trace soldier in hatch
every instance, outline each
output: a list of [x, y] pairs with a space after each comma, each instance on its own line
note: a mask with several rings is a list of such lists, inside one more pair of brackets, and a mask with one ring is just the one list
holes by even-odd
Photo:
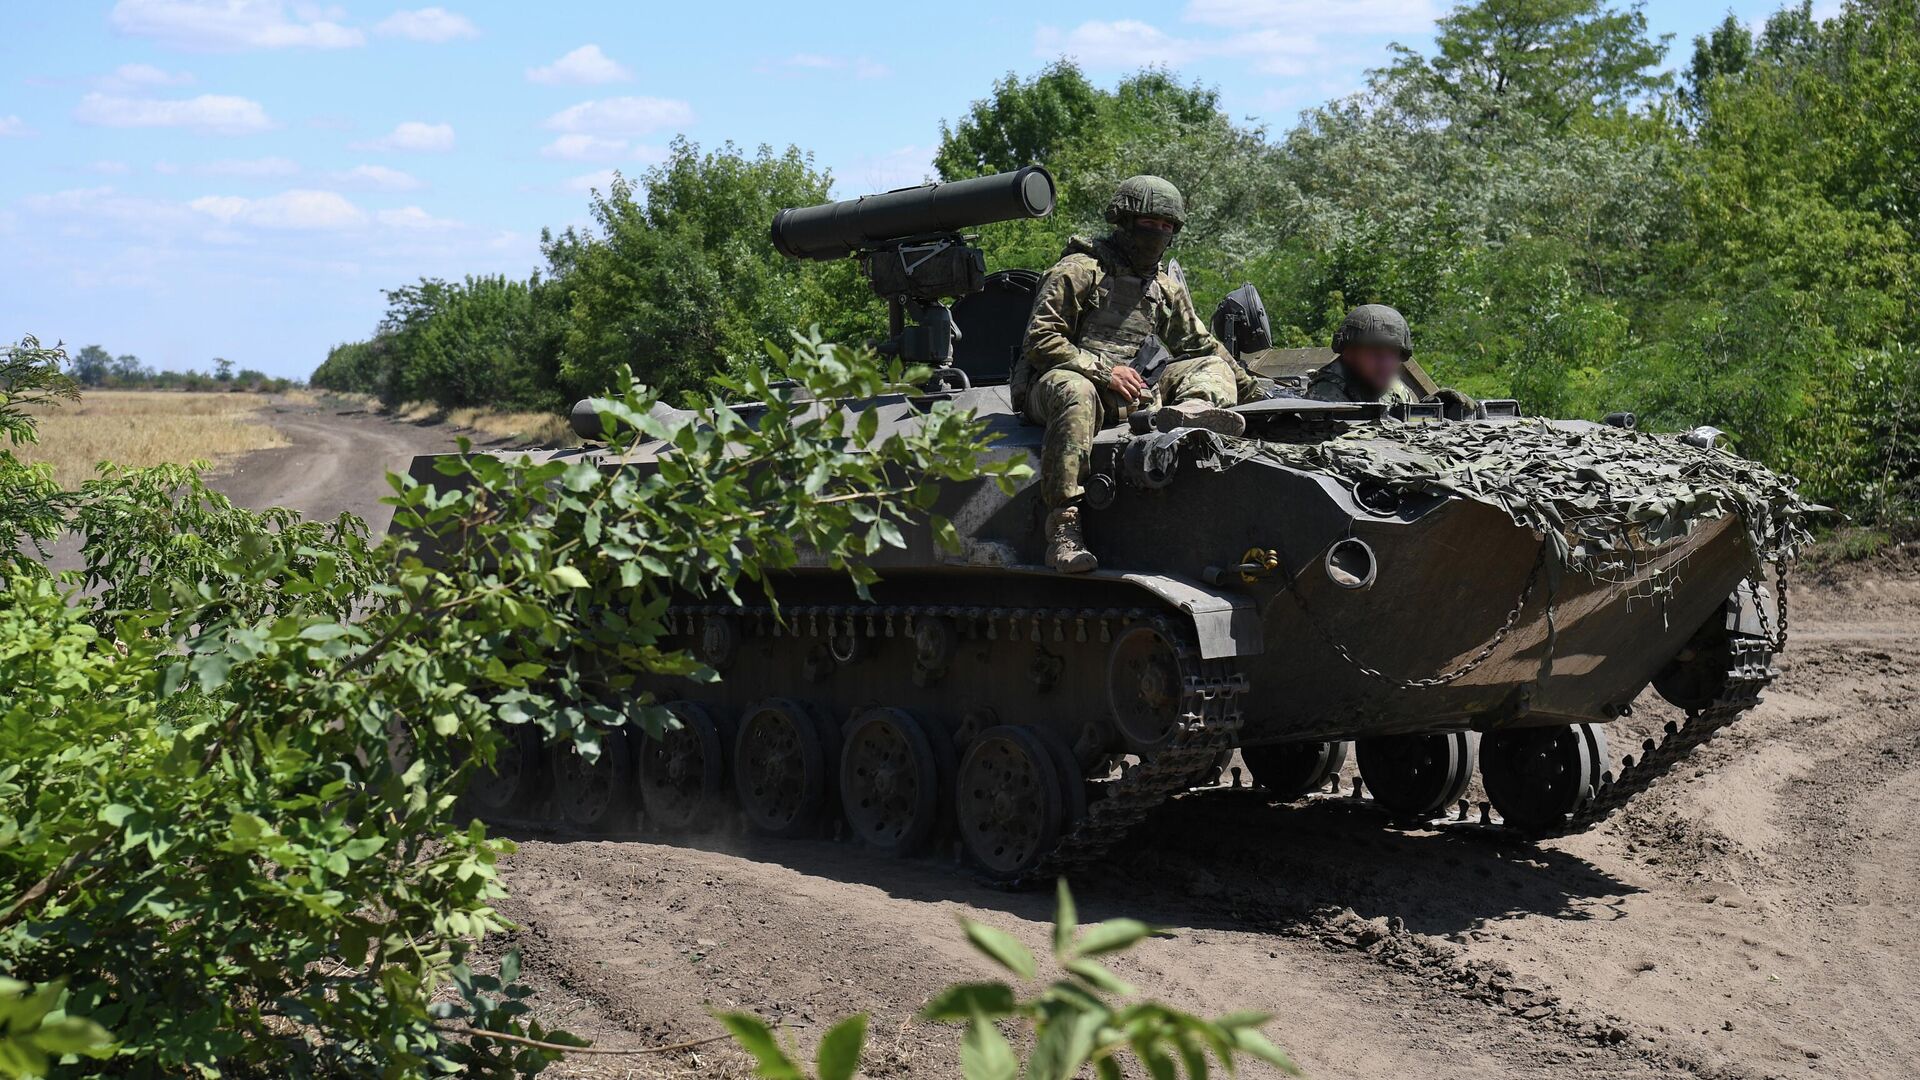
[[1101, 239], [1072, 238], [1059, 261], [1040, 281], [1012, 384], [1014, 406], [1031, 422], [1045, 426], [1039, 486], [1048, 511], [1045, 527], [1047, 565], [1066, 573], [1086, 572], [1099, 565], [1082, 538], [1081, 505], [1094, 433], [1137, 410], [1156, 408], [1156, 428], [1197, 427], [1232, 435], [1244, 433], [1244, 419], [1228, 408], [1258, 392], [1254, 379], [1229, 357], [1198, 317], [1184, 283], [1160, 262], [1186, 219], [1183, 196], [1173, 184], [1154, 176], [1137, 176], [1122, 182], [1105, 211], [1111, 234]]
[[1404, 366], [1413, 353], [1409, 326], [1399, 311], [1386, 305], [1369, 304], [1355, 308], [1347, 314], [1331, 343], [1337, 358], [1312, 373], [1306, 395], [1311, 399], [1332, 402], [1410, 402], [1418, 399], [1402, 378]]

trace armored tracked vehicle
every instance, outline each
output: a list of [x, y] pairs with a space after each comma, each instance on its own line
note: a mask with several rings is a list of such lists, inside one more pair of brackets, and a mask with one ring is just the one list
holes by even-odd
[[[634, 739], [594, 764], [524, 739], [470, 795], [482, 816], [585, 830], [690, 830], [737, 820], [772, 837], [845, 833], [885, 855], [910, 855], [954, 837], [981, 874], [1002, 882], [1032, 882], [1099, 862], [1152, 809], [1193, 788], [1218, 786], [1235, 751], [1234, 780], [1286, 801], [1328, 791], [1351, 753], [1363, 795], [1398, 823], [1469, 817], [1462, 796], [1478, 773], [1487, 797], [1475, 824], [1511, 835], [1547, 837], [1593, 826], [1758, 701], [1784, 637], [1784, 581], [1762, 582], [1792, 547], [1799, 507], [1787, 482], [1712, 445], [1711, 430], [1670, 437], [1611, 423], [1526, 419], [1512, 403], [1395, 406], [1329, 403], [1282, 395], [1244, 405], [1246, 437], [1129, 424], [1098, 435], [1085, 520], [1101, 569], [1068, 576], [1041, 567], [1040, 502], [1031, 487], [1008, 498], [991, 482], [948, 484], [937, 510], [956, 524], [964, 548], [946, 552], [925, 529], [876, 557], [871, 602], [858, 599], [843, 575], [804, 565], [775, 584], [781, 611], [689, 597], [668, 614], [677, 642], [723, 675], [714, 685], [658, 677], [646, 685], [680, 720], [662, 739]], [[1051, 210], [1052, 178], [1036, 169], [781, 213], [772, 226], [775, 246], [792, 258], [860, 257], [893, 312], [891, 350], [936, 369], [921, 393], [873, 400], [886, 428], [914, 424], [929, 399], [948, 399], [989, 426], [1000, 454], [1037, 459], [1043, 433], [1016, 415], [1006, 383], [1037, 276], [1026, 270], [990, 274], [960, 229]], [[1650, 684], [1687, 718], [1616, 761], [1605, 732]], [[533, 453], [646, 471], [670, 446], [643, 441], [619, 457], [595, 446]], [[1245, 350], [1241, 361], [1286, 385], [1299, 355]], [[1247, 289], [1233, 308], [1242, 345], [1264, 344], [1246, 327]], [[577, 431], [600, 434], [598, 416], [577, 409]]]

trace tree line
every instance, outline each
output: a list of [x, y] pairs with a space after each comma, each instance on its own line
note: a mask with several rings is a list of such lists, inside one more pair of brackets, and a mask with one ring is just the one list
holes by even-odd
[[226, 358], [214, 358], [210, 374], [191, 369], [183, 372], [168, 369], [156, 370], [131, 354], [114, 355], [99, 344], [84, 346], [71, 356], [66, 363], [67, 373], [81, 386], [94, 389], [142, 389], [208, 392], [240, 391], [281, 393], [299, 384], [293, 379], [271, 376], [251, 368], [237, 368]]
[[[1621, 409], [1664, 429], [1711, 423], [1730, 432], [1739, 451], [1801, 476], [1809, 493], [1872, 525], [1912, 521], [1920, 498], [1920, 441], [1907, 417], [1920, 402], [1920, 312], [1914, 297], [1920, 205], [1920, 0], [1850, 0], [1824, 21], [1804, 2], [1781, 8], [1755, 32], [1731, 16], [1697, 37], [1676, 78], [1663, 69], [1674, 43], [1649, 32], [1641, 5], [1589, 0], [1480, 0], [1442, 18], [1430, 53], [1399, 47], [1359, 93], [1311, 109], [1284, 132], [1233, 120], [1213, 89], [1149, 68], [1104, 89], [1067, 61], [999, 81], [961, 117], [941, 126], [935, 171], [950, 180], [1042, 162], [1062, 184], [1054, 217], [981, 229], [991, 268], [1049, 266], [1071, 233], [1094, 231], [1113, 185], [1139, 171], [1166, 175], [1186, 191], [1193, 217], [1174, 249], [1203, 305], [1245, 281], [1262, 290], [1281, 345], [1325, 344], [1341, 312], [1357, 302], [1391, 303], [1409, 316], [1421, 360], [1445, 382], [1480, 396], [1517, 396], [1531, 413], [1592, 418]], [[765, 229], [776, 209], [827, 200], [832, 179], [801, 149], [704, 150], [682, 139], [663, 164], [592, 197], [593, 228], [543, 234], [544, 269], [527, 279], [426, 280], [388, 292], [389, 310], [369, 340], [337, 346], [313, 375], [317, 385], [441, 403], [552, 410], [611, 385], [622, 365], [670, 395], [702, 387], [792, 328], [817, 325], [833, 340], [878, 337], [885, 316], [850, 262], [796, 264], [773, 251]]]

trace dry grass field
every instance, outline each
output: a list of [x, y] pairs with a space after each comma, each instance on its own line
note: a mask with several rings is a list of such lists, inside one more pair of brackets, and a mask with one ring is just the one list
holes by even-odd
[[425, 403], [406, 403], [390, 412], [395, 419], [410, 422], [443, 422], [453, 427], [469, 429], [493, 438], [516, 444], [537, 446], [576, 443], [566, 417], [551, 413], [497, 411], [474, 408], [445, 409]]
[[71, 488], [94, 475], [96, 463], [104, 460], [131, 467], [205, 459], [217, 463], [248, 451], [290, 444], [263, 414], [267, 399], [251, 394], [158, 392], [154, 391], [89, 391], [79, 400], [41, 411], [38, 444], [14, 448], [24, 460], [52, 462], [58, 482]]

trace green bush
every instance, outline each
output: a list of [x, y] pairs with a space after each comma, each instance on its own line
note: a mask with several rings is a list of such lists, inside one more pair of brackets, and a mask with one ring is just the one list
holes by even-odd
[[[711, 399], [668, 428], [650, 415], [655, 393], [633, 383], [601, 408], [676, 448], [659, 472], [643, 477], [584, 464], [462, 455], [444, 461], [442, 489], [393, 476], [396, 537], [372, 548], [355, 522], [323, 526], [235, 509], [180, 470], [110, 472], [70, 497], [97, 591], [82, 593], [26, 560], [0, 586], [0, 915], [0, 1008], [22, 1019], [0, 1031], [0, 1070], [25, 1075], [61, 1052], [109, 1054], [112, 1075], [255, 1071], [411, 1075], [543, 1060], [558, 1051], [465, 1036], [490, 1025], [548, 1042], [563, 1037], [524, 1027], [514, 990], [462, 967], [470, 942], [502, 928], [494, 861], [509, 845], [453, 822], [466, 774], [491, 762], [506, 728], [527, 724], [592, 756], [607, 727], [661, 728], [668, 714], [631, 686], [635, 671], [704, 674], [691, 657], [659, 646], [670, 591], [733, 591], [809, 550], [865, 585], [864, 556], [901, 542], [900, 524], [925, 513], [939, 480], [991, 476], [1011, 484], [1024, 466], [986, 461], [978, 423], [937, 404], [915, 431], [878, 438], [874, 412], [812, 411], [795, 400], [863, 399], [920, 377], [813, 338], [745, 373], [729, 391], [769, 405], [757, 427]], [[48, 352], [26, 343], [8, 353], [0, 416], [15, 439], [33, 434], [23, 400], [58, 390]], [[40, 527], [47, 509], [0, 507], [0, 550]], [[0, 453], [0, 485], [31, 483], [31, 470]], [[450, 982], [466, 990], [459, 1005], [432, 1002]]]

